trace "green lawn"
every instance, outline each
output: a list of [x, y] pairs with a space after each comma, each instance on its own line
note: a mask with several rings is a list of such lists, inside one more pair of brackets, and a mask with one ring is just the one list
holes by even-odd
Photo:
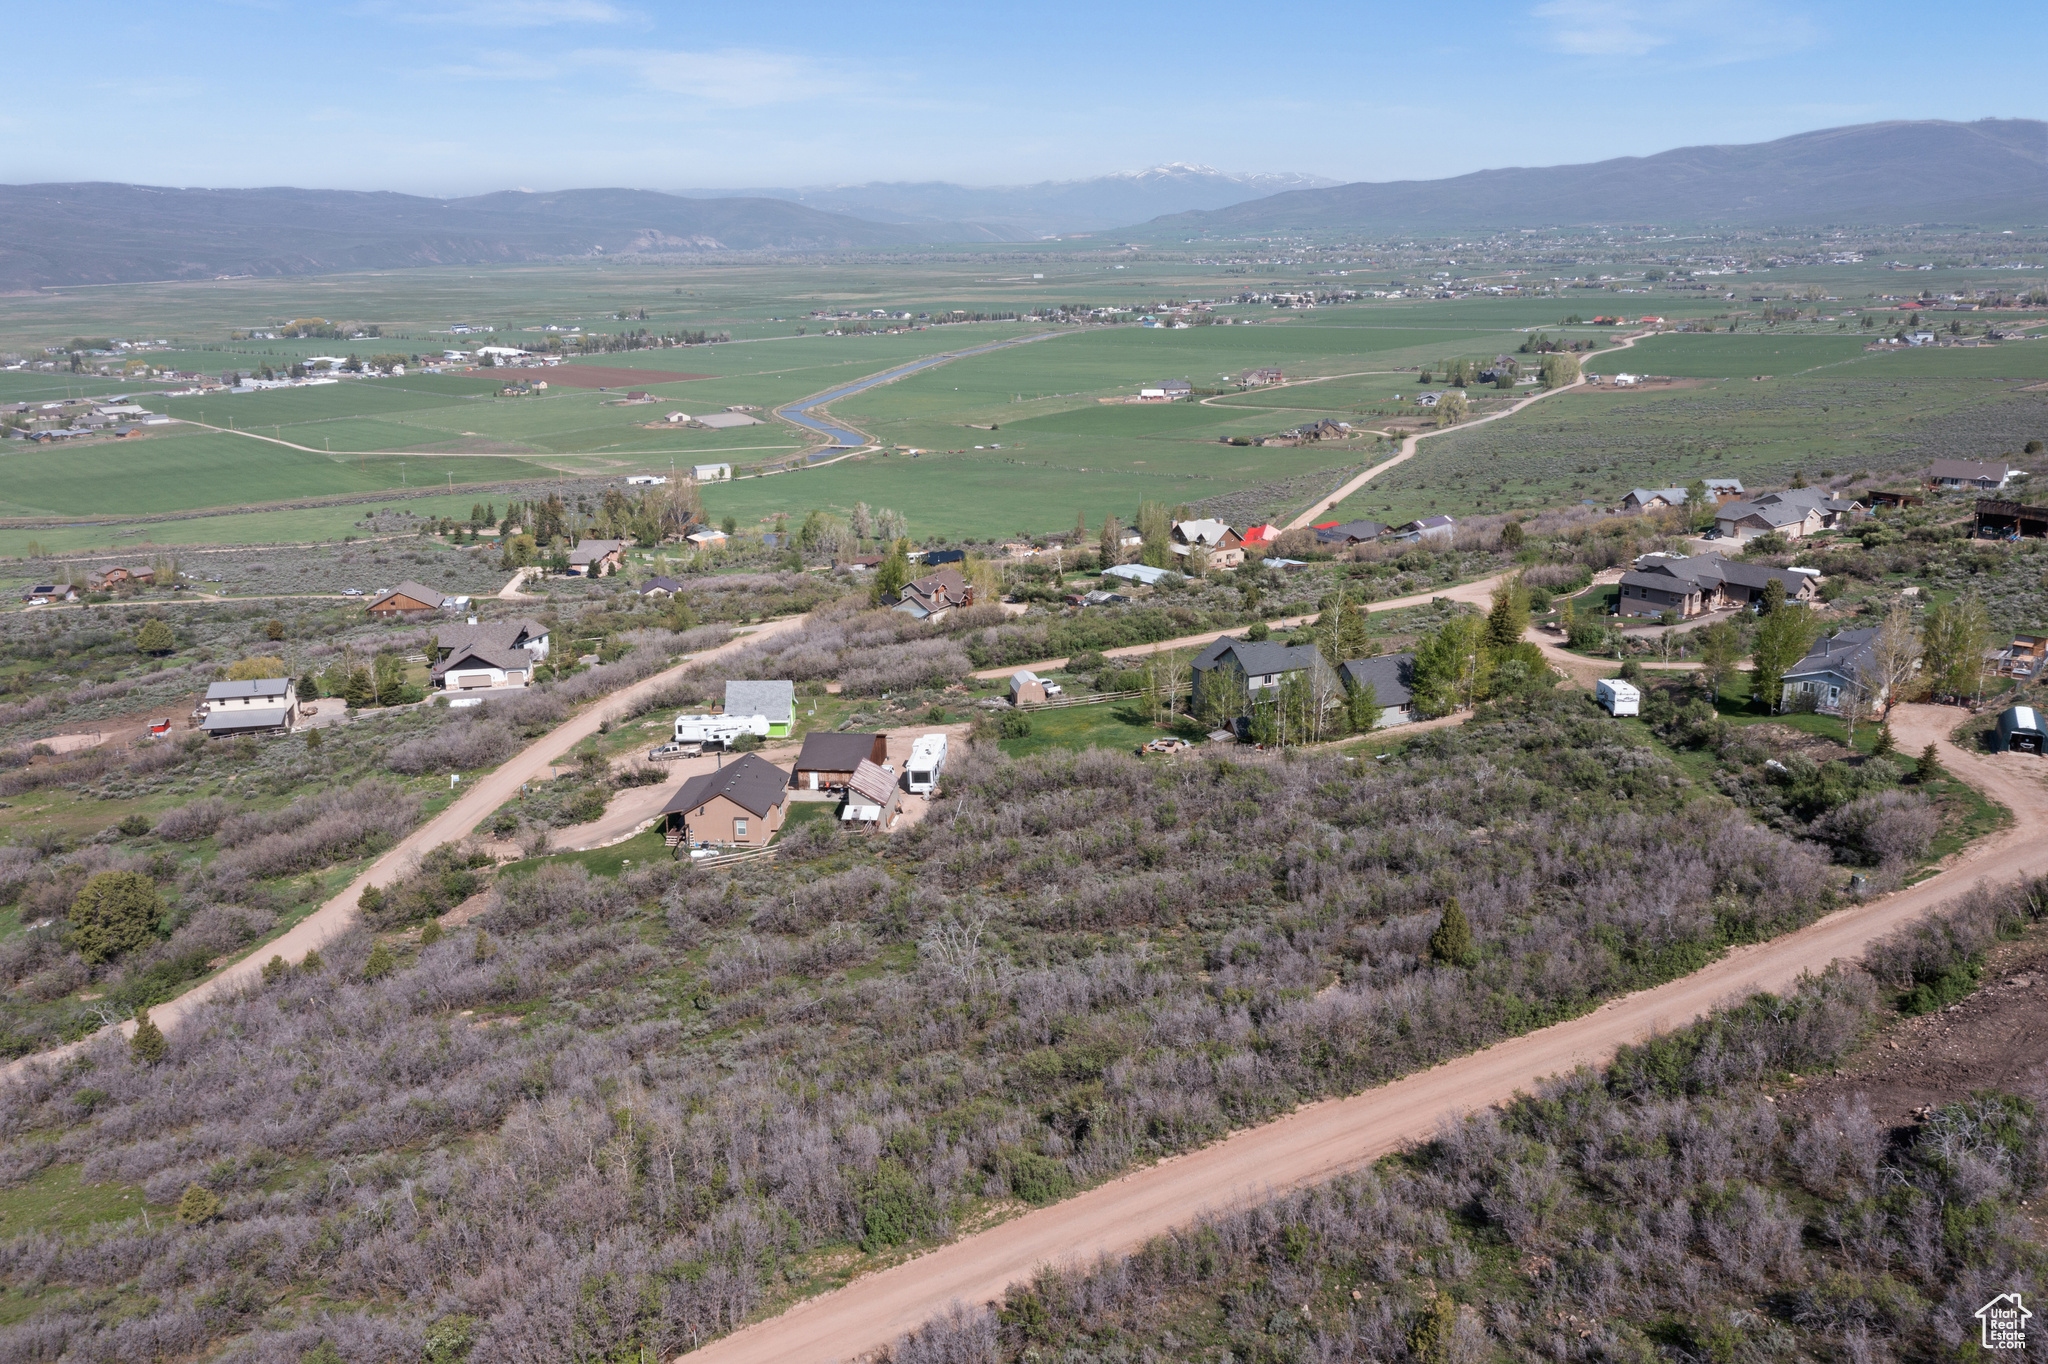
[[1058, 748], [1077, 749], [1100, 747], [1133, 750], [1150, 740], [1173, 734], [1199, 739], [1200, 727], [1184, 717], [1178, 726], [1169, 727], [1135, 721], [1134, 717], [1142, 711], [1142, 700], [1100, 703], [1027, 713], [1033, 731], [1026, 737], [1000, 739], [999, 748], [1014, 757]]
[[544, 865], [581, 865], [593, 874], [616, 876], [629, 864], [637, 866], [659, 861], [672, 860], [673, 852], [665, 845], [663, 828], [659, 824], [623, 842], [599, 849], [555, 853], [505, 864], [498, 873], [502, 876], [523, 876]]
[[1737, 333], [1669, 334], [1648, 338], [1627, 349], [1609, 351], [1586, 358], [1582, 368], [1595, 373], [1631, 372], [1690, 378], [1749, 378], [1760, 373], [1778, 377], [1860, 357], [1869, 336], [1847, 333], [1838, 336], [1772, 334], [1757, 324], [1748, 324]]
[[[115, 1184], [88, 1184], [81, 1181], [78, 1164], [50, 1165], [25, 1182], [0, 1193], [0, 1237], [12, 1238], [33, 1232], [60, 1237], [95, 1224], [140, 1217], [147, 1203], [140, 1187]], [[158, 1206], [149, 1208], [153, 1216], [166, 1216], [168, 1209]]]

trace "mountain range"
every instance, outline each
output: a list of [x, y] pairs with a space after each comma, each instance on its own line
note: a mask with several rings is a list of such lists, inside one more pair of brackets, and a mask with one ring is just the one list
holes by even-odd
[[1743, 227], [1928, 223], [2014, 225], [2048, 223], [2048, 124], [2034, 119], [1975, 122], [1903, 121], [1821, 130], [1757, 144], [1694, 147], [1580, 165], [1487, 170], [1440, 180], [1331, 185], [1306, 175], [1232, 175], [1182, 163], [1084, 180], [979, 188], [936, 182], [749, 191], [582, 189], [540, 193], [513, 190], [449, 200], [392, 193], [289, 188], [201, 189], [94, 183], [0, 186], [0, 291], [145, 280], [284, 275], [641, 254], [874, 251], [928, 244], [993, 245], [1062, 232], [1110, 232], [1118, 239], [1163, 241], [1286, 234], [1429, 235], [1480, 229], [1598, 224]]
[[781, 200], [760, 198], [688, 199], [646, 190], [586, 189], [547, 193], [506, 191], [464, 198], [436, 199], [393, 193], [282, 188], [183, 189], [96, 183], [0, 186], [0, 290], [146, 280], [285, 275], [647, 253], [697, 253], [743, 250], [816, 251], [884, 249], [933, 241], [999, 241], [997, 234], [970, 224], [914, 226], [870, 222]]
[[1231, 173], [1188, 163], [1169, 163], [1142, 170], [1083, 179], [1008, 186], [967, 186], [943, 182], [888, 182], [796, 188], [685, 189], [674, 192], [693, 199], [744, 196], [791, 201], [876, 222], [907, 224], [973, 224], [1012, 239], [1025, 240], [1054, 234], [1102, 231], [1168, 214], [1222, 208], [1292, 190], [1335, 186], [1337, 180], [1300, 173]]
[[1440, 233], [1473, 229], [1613, 224], [1784, 226], [1930, 223], [2033, 224], [2048, 222], [2048, 122], [2011, 119], [1970, 122], [1894, 121], [1807, 132], [1759, 144], [1701, 146], [1579, 165], [1487, 170], [1441, 180], [1357, 183], [1292, 191], [1233, 206], [1164, 216], [1129, 231], [1149, 239], [1293, 233]]

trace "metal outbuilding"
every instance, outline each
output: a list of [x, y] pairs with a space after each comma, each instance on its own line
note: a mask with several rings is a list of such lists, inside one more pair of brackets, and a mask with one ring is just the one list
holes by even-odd
[[2048, 752], [2048, 731], [2044, 731], [2042, 714], [2033, 706], [2016, 705], [2007, 709], [1999, 715], [1993, 735], [1993, 750], [2003, 752], [2025, 752], [2037, 754]]

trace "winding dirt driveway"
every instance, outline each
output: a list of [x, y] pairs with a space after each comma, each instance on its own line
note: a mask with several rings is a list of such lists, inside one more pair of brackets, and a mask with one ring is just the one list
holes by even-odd
[[[1325, 499], [1320, 501], [1286, 523], [1281, 530], [1301, 529], [1311, 525], [1317, 517], [1333, 510], [1346, 499], [1379, 475], [1407, 461], [1414, 456], [1422, 440], [1505, 418], [1545, 398], [1570, 391], [1588, 383], [1588, 377], [1582, 370], [1580, 378], [1557, 389], [1542, 390], [1518, 400], [1505, 408], [1454, 426], [1415, 433], [1406, 437], [1395, 455], [1353, 477]], [[1644, 333], [1632, 333], [1620, 338], [1613, 350], [1629, 349]]]
[[1353, 1170], [1432, 1132], [1442, 1119], [1507, 1100], [1542, 1077], [1609, 1060], [1618, 1046], [1684, 1025], [1723, 1002], [1758, 990], [1783, 991], [1805, 972], [1860, 955], [1868, 945], [1981, 879], [1997, 881], [2048, 871], [2048, 762], [2025, 754], [1969, 754], [1945, 739], [1965, 713], [1950, 707], [1903, 705], [1890, 718], [1902, 749], [1910, 753], [1935, 742], [1950, 771], [2011, 808], [2016, 822], [1964, 849], [1941, 873], [1909, 889], [1843, 910], [1769, 943], [1739, 948], [1693, 975], [1610, 1002], [1591, 1014], [1506, 1041], [1346, 1099], [1319, 1102], [960, 1241], [802, 1304], [686, 1355], [687, 1364], [820, 1364], [873, 1352], [957, 1302], [984, 1304], [1046, 1263], [1089, 1265], [1099, 1256], [1123, 1254], [1208, 1210], [1224, 1210]]
[[[1422, 605], [1441, 599], [1482, 606], [1489, 606], [1493, 591], [1512, 574], [1503, 573], [1434, 591], [1362, 604], [1367, 613], [1375, 613]], [[1106, 658], [1131, 658], [1207, 644], [1247, 627], [1240, 626], [1142, 645], [1124, 646], [1101, 651]], [[1065, 666], [1070, 661], [1067, 656], [980, 670], [972, 675], [984, 679], [1002, 679], [1020, 670], [1049, 670]], [[1268, 623], [1275, 629], [1293, 629], [1314, 621], [1319, 612], [1278, 619]]]
[[[276, 939], [175, 998], [150, 1010], [151, 1019], [167, 1032], [179, 1025], [194, 1009], [257, 978], [271, 954], [293, 962], [340, 937], [355, 920], [358, 899], [367, 884], [386, 885], [434, 847], [462, 839], [517, 792], [522, 783], [538, 778], [608, 720], [623, 716], [634, 703], [675, 680], [686, 668], [763, 639], [801, 628], [807, 616], [794, 616], [772, 621], [596, 701], [492, 771], [476, 779], [454, 802], [387, 851], [318, 909]], [[91, 1038], [18, 1059], [0, 1069], [0, 1081], [13, 1078], [30, 1065], [58, 1061], [105, 1035], [105, 1029]], [[118, 1025], [123, 1035], [133, 1035], [133, 1020]]]

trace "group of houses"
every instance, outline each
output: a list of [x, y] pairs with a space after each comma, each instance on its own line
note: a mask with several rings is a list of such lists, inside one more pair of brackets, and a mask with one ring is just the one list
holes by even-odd
[[[896, 822], [904, 794], [927, 794], [934, 789], [946, 760], [947, 741], [943, 734], [921, 736], [913, 744], [905, 772], [899, 775], [889, 759], [886, 733], [818, 731], [807, 734], [793, 763], [786, 769], [755, 753], [745, 753], [684, 781], [660, 812], [668, 847], [743, 849], [766, 846], [784, 826], [791, 801], [835, 793], [842, 797], [837, 816], [843, 826], [886, 831]], [[794, 726], [794, 687], [790, 681], [731, 681], [726, 684], [723, 717], [755, 721], [744, 732], [788, 738]], [[705, 716], [678, 716], [677, 733], [682, 734]]]

